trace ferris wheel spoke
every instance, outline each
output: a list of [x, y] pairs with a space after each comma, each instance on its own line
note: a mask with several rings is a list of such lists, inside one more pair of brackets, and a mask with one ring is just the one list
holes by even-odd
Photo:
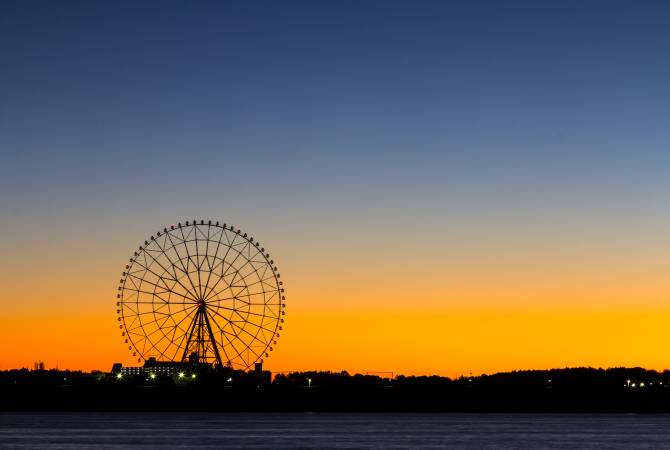
[[[239, 286], [235, 286], [238, 287], [247, 287], [250, 285], [245, 283], [245, 280], [250, 277], [250, 276], [255, 274], [259, 279], [261, 278], [256, 270], [245, 275], [242, 275], [240, 271], [245, 266], [242, 266], [234, 272], [235, 274], [240, 276], [239, 283], [243, 283]], [[234, 277], [229, 286], [231, 287], [234, 285], [232, 284], [235, 280], [235, 277]], [[220, 290], [219, 293], [221, 292]]]
[[233, 271], [233, 278], [229, 281], [225, 281], [225, 277], [231, 275], [229, 274], [223, 275], [223, 273], [209, 289], [205, 291], [205, 295], [204, 298], [207, 299], [211, 296], [211, 293], [215, 291], [215, 290], [221, 282], [223, 279], [226, 286], [221, 290], [225, 290], [234, 280], [236, 275]]
[[[224, 229], [219, 240], [219, 244], [222, 243], [222, 238], [225, 237], [226, 241], [225, 248], [226, 246], [226, 251], [224, 255], [221, 259], [221, 263], [216, 265], [214, 269], [218, 268], [219, 265], [224, 263], [227, 259], [228, 255], [230, 251], [233, 247], [234, 243], [238, 236], [237, 234], [233, 234], [233, 238], [231, 242], [227, 229]], [[218, 256], [218, 252], [214, 254]]]
[[[232, 360], [225, 349], [223, 354], [226, 354], [229, 361], [230, 362], [237, 360], [237, 359], [242, 360], [243, 358], [241, 354], [242, 350], [238, 350], [234, 342], [239, 342], [242, 346], [246, 346], [244, 342], [240, 340], [238, 336], [222, 329], [220, 329], [220, 333], [223, 338], [228, 342], [228, 345], [223, 345], [224, 349], [229, 348], [231, 352], [235, 354]], [[231, 336], [232, 338], [227, 337]]]
[[257, 337], [257, 341], [262, 343], [266, 348], [270, 346], [276, 337], [276, 330], [270, 330], [266, 328], [259, 326], [251, 322], [248, 323], [259, 328], [258, 334], [262, 337]]
[[[136, 258], [135, 262], [143, 269], [151, 273], [155, 276], [160, 279], [170, 279], [158, 274], [154, 271], [149, 268], [150, 264], [146, 263], [146, 256], [148, 255], [152, 260], [156, 264], [162, 269], [163, 269], [164, 273], [170, 273], [170, 271], [161, 264], [154, 256], [152, 251], [146, 249], [142, 254], [145, 260], [145, 264], [144, 264]], [[176, 271], [172, 273], [175, 275], [173, 281], [177, 281]], [[156, 242], [156, 245], [162, 250], [159, 243], [155, 241], [152, 242]]]
[[[245, 351], [249, 344], [242, 339], [234, 330], [234, 328], [232, 332], [224, 330], [222, 327], [221, 332], [224, 335], [232, 336], [229, 340], [227, 336], [226, 339], [229, 343], [231, 348], [236, 354], [236, 358], [243, 361], [244, 357], [242, 356], [242, 352]], [[239, 342], [239, 346], [235, 344]]]
[[[184, 236], [184, 229], [183, 227], [179, 229], [181, 233], [182, 237], [182, 243], [187, 255], [188, 262], [193, 265], [193, 261], [189, 251], [187, 243], [188, 239], [187, 238], [194, 232], [192, 231], [198, 227], [194, 224], [189, 230], [188, 236]], [[193, 292], [197, 294], [198, 298], [202, 297], [201, 296], [199, 290], [194, 284], [189, 272], [187, 276], [193, 288]], [[197, 245], [197, 234], [193, 233], [196, 235], [196, 247]], [[196, 261], [195, 266], [199, 269]], [[198, 271], [198, 277], [199, 275], [199, 270]]]
[[217, 311], [211, 309], [211, 312], [223, 319], [224, 323], [231, 325], [232, 333], [225, 331], [225, 325], [222, 326], [212, 315], [212, 318], [220, 332], [224, 334], [228, 334], [234, 336], [232, 341], [226, 338], [237, 355], [241, 360], [245, 360], [241, 354], [243, 350], [238, 350], [234, 343], [236, 341], [241, 343], [244, 347], [248, 347], [248, 345], [237, 333], [230, 319], [224, 316]]
[[[220, 290], [216, 292], [212, 291], [210, 291], [210, 295], [204, 300], [208, 301], [212, 299], [212, 295], [213, 293], [215, 298], [217, 297], [223, 292], [229, 289], [232, 294], [233, 292], [233, 288], [236, 288], [240, 286], [236, 286], [232, 283], [235, 282], [236, 273], [233, 273], [233, 278], [231, 278], [229, 282]], [[242, 292], [242, 288], [240, 292]], [[236, 294], [239, 295], [240, 293]]]
[[131, 283], [135, 289], [139, 289], [142, 284], [145, 283], [162, 289], [169, 290], [169, 287], [166, 285], [161, 286], [145, 278], [139, 277], [136, 275], [129, 273], [125, 281]]
[[[240, 327], [236, 322], [229, 319], [224, 318], [232, 327], [236, 327], [236, 328], [250, 336], [253, 340], [257, 340], [256, 336], [252, 334], [243, 327]], [[217, 313], [217, 314], [221, 315], [218, 313]]]
[[214, 272], [216, 270], [220, 267], [224, 266], [225, 268], [224, 264], [226, 263], [226, 259], [231, 249], [230, 247], [226, 247], [226, 252], [223, 256], [223, 258], [217, 258], [216, 255], [219, 253], [215, 254], [215, 260], [216, 259], [217, 259], [221, 262], [219, 262], [214, 265], [210, 267], [210, 272]]
[[[248, 317], [244, 317], [237, 311], [234, 312], [241, 318], [244, 323], [259, 328], [259, 330], [263, 330], [273, 334], [277, 333], [273, 330], [268, 329], [251, 321], [248, 320]], [[268, 316], [262, 315], [260, 315], [264, 318], [268, 318]]]
[[[217, 279], [215, 283], [210, 289], [206, 291], [204, 297], [207, 298], [211, 293], [218, 285], [228, 274], [228, 270], [237, 259], [240, 254], [236, 249], [237, 254], [233, 260], [229, 262], [228, 269], [225, 269], [225, 265], [226, 259], [231, 249], [234, 248], [232, 242], [227, 249], [226, 253], [220, 264], [222, 267], [222, 271], [221, 276]], [[238, 236], [236, 233], [233, 238], [233, 243]], [[218, 268], [219, 264], [214, 268]]]
[[[160, 275], [157, 274], [146, 266], [143, 266], [145, 270], [149, 271], [151, 273], [157, 277], [164, 282], [164, 279], [169, 279], [170, 281], [174, 281], [184, 288], [187, 293], [189, 293], [189, 289], [188, 289], [180, 282], [175, 273], [175, 278], [173, 279], [169, 278], [165, 278]], [[149, 256], [166, 272], [164, 273], [169, 273], [169, 271], [160, 264], [152, 255]], [[171, 289], [166, 283], [165, 286], [167, 289]], [[193, 300], [196, 301], [196, 297], [193, 297]]]
[[254, 282], [250, 283], [246, 283], [245, 282], [244, 287], [254, 286], [260, 283], [264, 282], [268, 280], [277, 279], [273, 271], [272, 275], [264, 278], [260, 276], [259, 277], [257, 272], [250, 272], [252, 273], [248, 274], [239, 281], [243, 281], [250, 276], [254, 274], [258, 275], [258, 280]]
[[196, 250], [195, 254], [197, 271], [198, 277], [198, 290], [199, 298], [202, 298], [201, 277], [201, 262], [199, 257], [200, 253], [198, 246], [198, 229], [197, 225], [194, 225], [194, 230], [195, 246]]
[[[212, 265], [208, 263], [209, 268], [208, 269], [208, 273], [207, 278], [205, 284], [205, 292], [207, 292], [207, 288], [208, 288], [213, 270]], [[213, 254], [215, 258], [218, 253], [220, 247], [221, 241], [221, 237], [220, 237], [217, 243], [216, 249]], [[209, 228], [208, 231], [208, 244], [206, 252], [209, 255], [208, 251], [209, 247]], [[221, 231], [222, 235], [224, 233], [223, 228]], [[216, 259], [213, 260], [216, 261]]]
[[134, 316], [139, 316], [153, 314], [161, 314], [169, 316], [171, 315], [170, 313], [157, 311], [155, 310], [150, 310], [152, 311], [134, 312], [133, 313]]
[[[186, 334], [185, 330], [180, 326], [185, 320], [191, 317], [191, 316], [187, 314], [178, 322], [172, 322], [174, 323], [167, 328], [172, 329], [172, 337], [169, 336], [170, 332], [169, 329], [167, 333], [163, 332], [164, 337], [167, 339], [171, 346], [178, 345], [175, 351], [175, 355], [179, 353], [179, 349], [181, 349], [181, 344], [177, 345], [175, 342], [175, 337], [178, 331], [182, 332], [182, 334]], [[167, 347], [164, 351], [168, 351]]]
[[[234, 263], [241, 254], [246, 260], [240, 267], [236, 268], [235, 272], [239, 274], [241, 274], [241, 270], [245, 267], [250, 263], [250, 259], [247, 259], [240, 251], [233, 262]], [[252, 272], [242, 277], [242, 279], [244, 279], [249, 276], [256, 271], [254, 268], [254, 272]], [[229, 271], [232, 266], [232, 262], [228, 269]], [[226, 273], [224, 273], [225, 277]]]
[[[153, 311], [135, 312], [129, 319], [130, 323], [126, 325], [126, 329], [130, 332], [140, 329], [144, 331], [146, 330], [146, 328], [154, 324], [158, 324], [162, 319], [162, 325], [159, 325], [159, 328], [165, 325], [165, 323], [175, 314], [167, 313], [163, 313], [155, 310]], [[151, 315], [154, 320], [142, 321], [142, 315]], [[163, 318], [157, 318], [156, 315], [157, 313], [166, 316]]]
[[[177, 245], [172, 238], [172, 234], [168, 232], [166, 235], [165, 247], [158, 246], [163, 252], [166, 258], [170, 261], [171, 267], [175, 276], [175, 280], [179, 279], [176, 273], [177, 269], [190, 281], [189, 273], [187, 269], [183, 263], [183, 259], [179, 253], [176, 247]], [[180, 282], [180, 285], [188, 292], [192, 294], [191, 289], [185, 286], [184, 284]], [[172, 251], [174, 253], [175, 259], [171, 258], [168, 251]], [[167, 246], [167, 240], [171, 241], [170, 242], [170, 247]], [[179, 240], [178, 236], [175, 237]], [[195, 294], [193, 297], [196, 298]]]
[[[162, 326], [167, 322], [167, 318], [160, 326], [158, 326], [152, 331], [146, 334], [145, 344], [143, 348], [142, 355], [148, 354], [151, 350], [156, 349], [162, 354], [162, 352], [157, 349], [157, 345], [165, 338], [165, 334], [162, 330]], [[159, 330], [163, 336], [158, 339], [158, 340], [154, 342], [149, 338]], [[147, 350], [146, 343], [150, 343], [150, 346]], [[154, 322], [157, 324], [159, 322]], [[149, 325], [153, 323], [149, 323]], [[144, 329], [143, 327], [143, 331], [145, 331]]]
[[[135, 318], [136, 318], [139, 325], [138, 326], [142, 328], [143, 328], [150, 325], [154, 323], [158, 323], [159, 320], [164, 320], [164, 321], [168, 320], [170, 316], [169, 315], [164, 318], [159, 319], [155, 317], [154, 312], [155, 311], [146, 311], [141, 313], [139, 312], [135, 314]], [[149, 320], [145, 321], [142, 320], [142, 316], [146, 315], [147, 313], [151, 314], [153, 316], [153, 320]]]
[[[196, 320], [198, 320], [198, 316], [197, 312], [192, 316], [188, 316], [191, 320], [189, 324], [184, 333], [179, 344], [179, 348], [186, 350], [188, 347], [189, 342], [191, 338], [191, 331], [195, 324]], [[180, 323], [184, 321], [183, 318]]]
[[[211, 321], [212, 322], [217, 326], [217, 330], [220, 331], [221, 337], [226, 339], [226, 340], [230, 345], [230, 342], [224, 334], [223, 330], [219, 327], [218, 328], [218, 324], [215, 320], [214, 317], [211, 316], [210, 311], [205, 310], [205, 312]], [[227, 361], [230, 362], [231, 360], [226, 349], [226, 343], [222, 340], [219, 347], [222, 350]]]
[[150, 301], [140, 301], [140, 294], [145, 294], [153, 299], [154, 298], [158, 298], [162, 303], [166, 305], [173, 304], [189, 304], [194, 305], [195, 303], [194, 301], [188, 298], [184, 297], [183, 300], [189, 300], [186, 302], [179, 302], [171, 301], [162, 297], [161, 294], [154, 292], [139, 290], [131, 290], [131, 292], [137, 292], [137, 301], [130, 301], [129, 303], [143, 304], [144, 303], [154, 304], [159, 303], [154, 300]]
[[[172, 357], [172, 360], [175, 360], [182, 349], [183, 348], [182, 344], [188, 333], [188, 329], [184, 330], [181, 325], [186, 319], [190, 317], [189, 315], [184, 316], [179, 322], [175, 323], [172, 337], [172, 341], [176, 346], [175, 352]], [[175, 343], [176, 336], [178, 329], [182, 334], [182, 338], [178, 344]]]
[[262, 283], [270, 287], [274, 290], [276, 290], [279, 288], [265, 282], [269, 280], [273, 280], [277, 281], [273, 273], [273, 276], [268, 277], [264, 279], [261, 279], [255, 282], [244, 285], [247, 287], [254, 286], [258, 284]]
[[255, 336], [250, 333], [243, 328], [236, 324], [232, 322], [231, 323], [232, 325], [252, 337], [252, 341], [247, 344], [246, 345], [246, 349], [247, 351], [251, 351], [258, 359], [261, 359], [261, 355], [260, 355], [253, 350], [252, 349], [252, 344], [253, 342], [258, 340]]
[[[258, 275], [258, 271], [256, 270], [245, 275], [242, 275], [240, 271], [243, 266], [235, 270], [236, 271], [226, 273], [224, 276], [233, 275], [233, 277], [230, 281], [229, 284], [218, 291], [214, 295], [218, 297], [219, 294], [227, 289], [234, 287], [238, 287], [245, 288], [251, 285], [257, 283], [247, 284], [243, 282], [252, 275], [256, 274], [259, 278], [262, 278]], [[244, 283], [238, 286], [233, 285], [233, 284], [239, 274], [240, 278], [237, 282]], [[211, 298], [211, 294], [215, 291], [214, 290], [215, 285], [209, 292], [205, 298], [207, 299]]]
[[[177, 266], [176, 262], [180, 262], [181, 257], [178, 253], [172, 240], [169, 233], [165, 233], [163, 240], [165, 245], [161, 245], [158, 240], [155, 241], [160, 251], [160, 255], [164, 256], [169, 263], [171, 269], [174, 276], [174, 281], [176, 281], [180, 278], [177, 274], [177, 270], [187, 276], [188, 276], [188, 272], [181, 263], [182, 267]], [[171, 272], [156, 260], [156, 263], [166, 272], [170, 273]], [[170, 258], [170, 251], [175, 251], [176, 259]], [[167, 245], [167, 240], [170, 240], [171, 245], [169, 248]], [[187, 287], [182, 284], [182, 286], [186, 291], [190, 291]]]
[[[232, 335], [233, 341], [226, 335], [232, 334], [220, 328], [218, 330], [221, 337], [221, 346], [226, 357], [229, 363], [232, 363], [236, 358], [240, 356], [239, 352], [238, 352], [232, 342], [238, 338], [234, 335]], [[236, 353], [232, 359], [227, 351], [231, 350], [231, 353]], [[213, 316], [211, 320], [214, 320]]]
[[[170, 345], [173, 345], [173, 341], [168, 335], [163, 329], [167, 320], [165, 320], [161, 327], [158, 328], [163, 335], [160, 339], [152, 343], [152, 347], [147, 350], [147, 352], [152, 351], [150, 350], [155, 349], [163, 355], [165, 354], [165, 351], [167, 351]], [[167, 339], [168, 346], [162, 351], [157, 347], [164, 339]], [[167, 328], [175, 328], [176, 333], [176, 325], [171, 325]]]
[[219, 306], [215, 306], [217, 307], [212, 307], [212, 309], [222, 309], [228, 311], [234, 312], [240, 314], [240, 313], [252, 315], [262, 317], [268, 317], [264, 314], [262, 314], [249, 311], [240, 311], [239, 309], [227, 307]]
[[[234, 320], [230, 322], [234, 324], [240, 328], [245, 329], [237, 324], [242, 322], [245, 326], [247, 325], [251, 325], [259, 329], [258, 330], [255, 335], [251, 332], [244, 330], [250, 335], [254, 336], [254, 340], [260, 342], [264, 345], [269, 346], [269, 345], [276, 333], [276, 331], [270, 330], [248, 321], [245, 319], [240, 320]], [[261, 335], [263, 339], [258, 336]], [[268, 339], [268, 335], [270, 336]]]
[[[258, 274], [258, 268], [251, 264], [253, 262], [257, 262], [248, 258], [245, 263], [236, 270], [242, 275], [242, 280], [244, 280], [249, 277], [253, 275], [257, 275], [260, 279], [261, 278]], [[243, 269], [250, 264], [251, 270], [246, 273], [247, 274], [242, 274], [242, 269]]]
[[[139, 294], [145, 294], [152, 297], [156, 297], [158, 298], [165, 303], [169, 303], [169, 302], [161, 297], [156, 293], [148, 291], [146, 291], [138, 289], [128, 289], [132, 292], [135, 292]], [[140, 297], [138, 294], [138, 301], [131, 301], [131, 303], [140, 303], [139, 299]], [[155, 302], [150, 302], [153, 303]]]
[[[245, 345], [247, 345], [237, 333], [233, 327], [233, 323], [230, 319], [230, 318], [224, 316], [220, 313], [218, 311], [212, 310], [210, 311], [222, 319], [223, 319], [225, 323], [230, 325], [233, 332], [228, 334], [232, 334], [237, 339]], [[223, 326], [217, 321], [215, 321], [216, 324], [219, 330], [221, 330], [225, 332], [225, 325]]]
[[[163, 303], [166, 305], [191, 305], [195, 307], [196, 305], [195, 303], [191, 301], [192, 302], [175, 302]], [[147, 304], [154, 305], [157, 303], [152, 301], [147, 301], [137, 302], [133, 301], [132, 304]]]
[[[175, 285], [176, 287], [176, 283], [171, 288], [165, 283], [165, 287], [149, 281], [143, 281], [153, 286], [154, 286], [154, 294], [163, 300], [167, 302], [172, 303], [163, 299], [158, 294], [167, 294], [171, 295], [173, 294], [182, 298], [182, 299], [189, 300], [194, 304], [195, 300], [173, 289]], [[155, 292], [156, 288], [166, 289], [161, 292]]]
[[[258, 304], [252, 303], [241, 299], [238, 297], [247, 297], [247, 298], [255, 296], [269, 294], [265, 290], [260, 292], [251, 293], [245, 294], [239, 294], [235, 296], [229, 297], [219, 298], [218, 296], [214, 298], [207, 299], [208, 302], [218, 302], [230, 300], [237, 300], [247, 304], [254, 305], [262, 305], [267, 303]], [[223, 292], [226, 289], [222, 289], [219, 293]]]
[[[248, 293], [241, 293], [246, 289], [248, 292], [248, 287], [252, 285], [259, 284], [257, 283], [251, 283], [253, 284], [237, 285], [229, 285], [217, 292], [213, 298], [208, 298], [207, 301], [217, 301], [236, 300], [248, 304], [252, 305], [257, 303], [250, 302], [250, 297], [254, 296], [263, 295], [269, 295], [269, 297], [265, 298], [265, 302], [260, 304], [265, 304], [274, 297], [277, 293], [276, 291], [274, 292], [265, 291], [263, 286], [260, 287], [261, 291]], [[234, 288], [240, 288], [241, 290], [235, 295], [228, 297], [220, 298], [219, 295], [229, 288], [232, 294]], [[247, 298], [248, 300], [243, 300], [241, 297]]]
[[[203, 261], [207, 262], [207, 263], [209, 267], [209, 262], [208, 258], [209, 252], [209, 240], [210, 228], [208, 225], [207, 230], [207, 235], [205, 235], [202, 231], [201, 234], [204, 238], [205, 244], [205, 249], [203, 257]], [[199, 272], [202, 271], [202, 263], [200, 267], [199, 265]], [[201, 295], [202, 297], [202, 293], [201, 291]]]
[[[196, 237], [199, 232], [201, 238], [200, 241], [201, 243], [204, 242], [205, 248], [204, 253], [198, 251], [198, 255], [204, 258], [201, 262], [201, 266], [202, 268], [202, 263], [210, 253], [209, 252], [209, 247], [211, 230], [211, 226], [207, 224], [201, 224], [196, 233]], [[202, 228], [207, 227], [207, 233], [204, 232]], [[202, 243], [201, 246], [202, 249]]]
[[[128, 318], [132, 321], [128, 327], [128, 329], [134, 330], [145, 325], [148, 325], [152, 323], [151, 321], [143, 322], [140, 320], [140, 316], [145, 315], [160, 313], [161, 314], [165, 314], [169, 318], [173, 317], [176, 313], [180, 313], [184, 312], [188, 314], [187, 309], [184, 309], [180, 311], [176, 311], [175, 313], [170, 312], [162, 312], [155, 310], [149, 311], [145, 311], [141, 312], [132, 310], [129, 306], [125, 306], [129, 309], [134, 313]], [[132, 326], [136, 322], [140, 324], [134, 327]]]
[[[271, 293], [264, 291], [260, 292], [247, 294], [238, 294], [237, 296], [221, 298], [215, 298], [208, 301], [214, 307], [219, 308], [230, 309], [230, 307], [224, 307], [220, 305], [221, 302], [233, 300], [244, 304], [251, 308], [255, 306], [267, 308], [276, 305], [278, 309], [281, 303], [275, 291]], [[264, 301], [257, 303], [251, 301], [251, 296], [264, 295]], [[269, 303], [275, 297], [277, 297], [277, 303]]]
[[[235, 267], [235, 263], [240, 256], [246, 259], [243, 254], [243, 249], [241, 250], [236, 247], [241, 246], [246, 246], [250, 245], [249, 241], [243, 240], [236, 244], [234, 244], [235, 239], [240, 235], [235, 234], [235, 236], [233, 239], [233, 243], [228, 250], [233, 250], [236, 254], [234, 258], [228, 264], [228, 268], [222, 271], [222, 277], [224, 277], [229, 274], [230, 274], [229, 270]], [[225, 257], [221, 264], [225, 263]]]
[[141, 335], [143, 340], [146, 341], [150, 341], [149, 337], [150, 338], [152, 334], [159, 330], [159, 328], [155, 328], [152, 332], [148, 332], [146, 327], [152, 323], [153, 322], [146, 322], [148, 323], [144, 324], [141, 322], [138, 323], [140, 324], [136, 326], [131, 329], [129, 329], [129, 332], [140, 335], [136, 331], [141, 331]]
[[[183, 263], [183, 259], [180, 254], [174, 242], [170, 233], [166, 234], [172, 245], [172, 249], [175, 253], [178, 259], [178, 261], [181, 265], [184, 273], [188, 279], [192, 287], [192, 291], [184, 286], [182, 285], [186, 290], [193, 294], [194, 298], [197, 298], [197, 294], [198, 292], [194, 285], [189, 273], [187, 269]], [[180, 227], [179, 229], [182, 230], [181, 232], [183, 238], [183, 231]], [[178, 235], [177, 238], [178, 240]]]

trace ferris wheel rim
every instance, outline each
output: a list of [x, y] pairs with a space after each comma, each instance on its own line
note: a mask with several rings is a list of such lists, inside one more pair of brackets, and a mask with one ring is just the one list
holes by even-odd
[[[164, 339], [173, 344], [178, 330], [183, 331], [180, 326], [183, 321], [200, 314], [196, 311], [202, 310], [208, 327], [210, 327], [210, 344], [216, 349], [217, 341], [211, 329], [210, 317], [221, 337], [222, 350], [226, 358], [226, 365], [233, 365], [232, 360], [239, 366], [251, 367], [253, 363], [267, 358], [272, 351], [284, 323], [285, 309], [285, 298], [283, 284], [280, 274], [270, 255], [260, 243], [239, 228], [201, 219], [200, 222], [187, 220], [183, 226], [181, 222], [164, 228], [162, 233], [159, 231], [148, 239], [134, 251], [122, 275], [117, 294], [117, 311], [122, 333], [134, 357], [139, 355], [138, 361], [150, 359], [152, 350], [160, 354], [161, 358], [166, 358], [167, 348], [160, 349], [156, 346]], [[254, 274], [260, 279], [254, 283], [237, 286], [243, 289], [231, 297], [220, 298], [221, 293], [227, 290], [231, 290], [232, 285], [228, 285], [218, 291], [214, 291], [217, 286], [226, 276], [223, 271], [214, 284], [210, 289], [209, 283], [213, 270], [211, 266], [204, 286], [205, 292], [203, 296], [200, 276], [202, 265], [200, 258], [208, 261], [212, 258], [223, 266], [229, 253], [233, 249], [235, 258], [228, 265], [228, 271], [241, 255], [247, 261], [242, 265], [234, 270], [235, 276], [239, 275], [240, 270], [252, 261], [250, 247], [256, 250], [254, 257], [261, 255], [264, 263], [265, 270], [262, 276], [258, 276], [258, 268], [251, 264], [254, 270], [243, 277], [242, 281]], [[247, 309], [236, 307], [232, 308], [220, 305], [221, 303], [232, 299], [236, 300], [242, 291], [248, 291], [249, 286], [258, 283], [264, 284], [271, 277], [263, 278], [268, 268], [274, 283], [272, 291], [263, 290], [255, 293], [247, 293], [246, 298], [255, 295], [262, 295], [265, 299], [265, 303], [257, 303], [247, 302]], [[171, 246], [163, 248], [159, 244], [155, 244], [159, 247], [158, 257], [164, 256], [172, 266], [164, 267], [159, 263], [162, 271], [158, 274], [150, 270], [146, 264], [146, 257], [149, 253], [148, 247], [162, 236], [170, 239]], [[151, 302], [139, 302], [140, 293], [148, 294], [136, 285], [132, 288], [127, 287], [128, 280], [132, 278], [132, 270], [136, 263], [143, 269], [145, 276], [148, 271], [159, 279], [154, 283], [139, 277], [139, 285], [146, 283], [153, 286], [153, 292], [149, 293], [151, 296]], [[191, 236], [191, 231], [194, 235], [196, 250], [194, 255], [198, 261], [198, 288], [196, 289], [187, 266], [184, 266], [184, 260], [188, 260], [187, 264], [193, 263], [187, 244], [191, 241], [186, 238]], [[171, 339], [161, 325], [149, 333], [145, 329], [145, 325], [156, 325], [159, 320], [156, 313], [166, 316], [163, 325], [171, 318], [174, 323]], [[180, 252], [175, 248], [180, 242], [175, 243], [169, 233], [177, 230], [181, 235], [181, 242], [188, 254], [175, 261], [167, 254], [173, 249], [178, 257]], [[272, 302], [271, 306], [276, 307], [276, 316], [270, 316], [253, 312], [251, 306], [263, 306], [265, 311], [268, 305], [268, 300], [272, 300], [276, 295], [276, 304]], [[210, 237], [212, 227], [221, 230], [214, 257], [209, 252]], [[167, 306], [168, 310], [158, 312], [155, 307], [150, 311], [140, 312], [139, 303], [155, 305], [157, 296], [163, 303], [160, 307]], [[136, 310], [129, 309], [136, 314], [127, 314], [125, 305], [134, 303], [125, 299], [126, 290], [136, 293], [138, 299], [134, 302], [138, 306]], [[207, 227], [207, 236], [200, 240], [207, 243], [205, 253], [201, 254], [198, 248], [198, 227]], [[150, 312], [155, 320], [144, 325], [139, 318], [139, 326], [129, 327], [128, 320], [132, 326], [138, 316]], [[267, 329], [263, 321], [259, 325], [249, 320], [251, 315], [261, 316], [263, 320], [268, 318], [274, 323]], [[164, 275], [170, 273], [171, 267], [174, 278], [166, 278], [175, 282], [170, 289], [165, 282]], [[231, 341], [228, 337], [223, 342], [228, 324], [235, 331]], [[227, 246], [226, 254], [222, 257], [217, 257], [220, 244]], [[208, 301], [219, 302], [213, 308], [212, 315], [207, 309], [205, 305]], [[148, 337], [159, 331], [163, 336], [155, 342], [151, 341]], [[241, 326], [229, 318], [236, 313], [243, 322]], [[172, 358], [173, 361], [182, 346], [185, 335], [181, 339]], [[175, 268], [178, 262], [182, 262], [181, 277], [177, 275]], [[156, 291], [160, 288], [166, 290], [159, 293], [168, 295], [168, 300], [161, 298]], [[246, 342], [241, 339], [237, 333], [246, 333], [249, 337]], [[183, 308], [173, 313], [171, 308], [180, 303]], [[235, 338], [244, 344], [242, 348], [233, 344]], [[181, 302], [169, 301], [173, 295], [181, 298]], [[218, 311], [222, 309], [229, 312], [229, 317], [225, 317]], [[174, 316], [179, 314], [184, 315], [179, 322], [175, 322]], [[192, 290], [185, 285], [184, 275], [189, 280]], [[182, 292], [172, 290], [178, 284], [183, 288]], [[143, 255], [145, 259], [145, 266], [137, 260]], [[185, 355], [188, 348], [190, 336], [184, 347]], [[234, 349], [235, 356], [230, 359], [229, 352]], [[218, 364], [223, 364], [217, 349]], [[186, 228], [191, 228], [187, 237], [184, 233]], [[243, 241], [237, 244], [233, 244], [238, 237]], [[163, 281], [164, 287], [158, 286], [158, 280]], [[271, 332], [269, 339], [262, 331]], [[233, 238], [232, 243], [229, 239], [228, 233], [232, 233]], [[255, 328], [255, 332], [246, 328], [250, 325]], [[233, 247], [236, 245], [243, 245], [242, 250]], [[144, 339], [144, 346], [140, 348], [139, 342]], [[249, 353], [256, 357], [253, 362], [250, 358]], [[221, 319], [229, 321], [221, 326]], [[242, 357], [242, 352], [247, 352], [247, 358]], [[152, 344], [147, 351], [146, 346], [147, 342]], [[258, 342], [262, 344], [256, 349], [252, 348], [254, 344], [258, 347]], [[152, 260], [158, 262], [154, 256], [150, 255]], [[248, 252], [248, 257], [243, 254], [244, 250]], [[227, 243], [222, 241], [225, 234]], [[254, 259], [255, 264], [261, 262]], [[199, 302], [203, 305], [198, 309]], [[217, 319], [213, 316], [221, 316]]]

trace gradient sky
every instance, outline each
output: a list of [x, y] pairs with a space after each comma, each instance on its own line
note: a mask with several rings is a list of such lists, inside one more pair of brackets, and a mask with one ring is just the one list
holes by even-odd
[[115, 321], [115, 290], [125, 261], [140, 242], [167, 224], [199, 217], [235, 223], [265, 243], [278, 263], [288, 292], [285, 331], [266, 367], [275, 371], [312, 369], [455, 375], [527, 368], [636, 365], [659, 369], [668, 367], [670, 327], [670, 5], [662, 1], [448, 2], [335, 1], [329, 2], [98, 2], [4, 1], [0, 3], [0, 325], [0, 368], [28, 366], [40, 358], [50, 367], [110, 369], [112, 362], [132, 363]]

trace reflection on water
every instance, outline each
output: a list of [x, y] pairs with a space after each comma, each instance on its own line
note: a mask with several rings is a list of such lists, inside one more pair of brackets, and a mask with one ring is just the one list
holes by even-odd
[[359, 448], [398, 449], [431, 448], [480, 449], [520, 448], [537, 449], [657, 449], [670, 448], [670, 415], [558, 415], [448, 414], [396, 413], [392, 414], [302, 413], [0, 413], [0, 447], [4, 449], [156, 449], [197, 448], [201, 449], [230, 448], [278, 449], [285, 448], [332, 448], [336, 449]]

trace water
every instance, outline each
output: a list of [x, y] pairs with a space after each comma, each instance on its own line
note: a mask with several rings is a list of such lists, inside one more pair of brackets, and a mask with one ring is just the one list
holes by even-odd
[[229, 448], [274, 449], [414, 449], [419, 448], [486, 449], [670, 449], [670, 415], [551, 415], [491, 414], [426, 414], [396, 413], [392, 414], [304, 413], [0, 413], [0, 449], [145, 449], [206, 449]]

